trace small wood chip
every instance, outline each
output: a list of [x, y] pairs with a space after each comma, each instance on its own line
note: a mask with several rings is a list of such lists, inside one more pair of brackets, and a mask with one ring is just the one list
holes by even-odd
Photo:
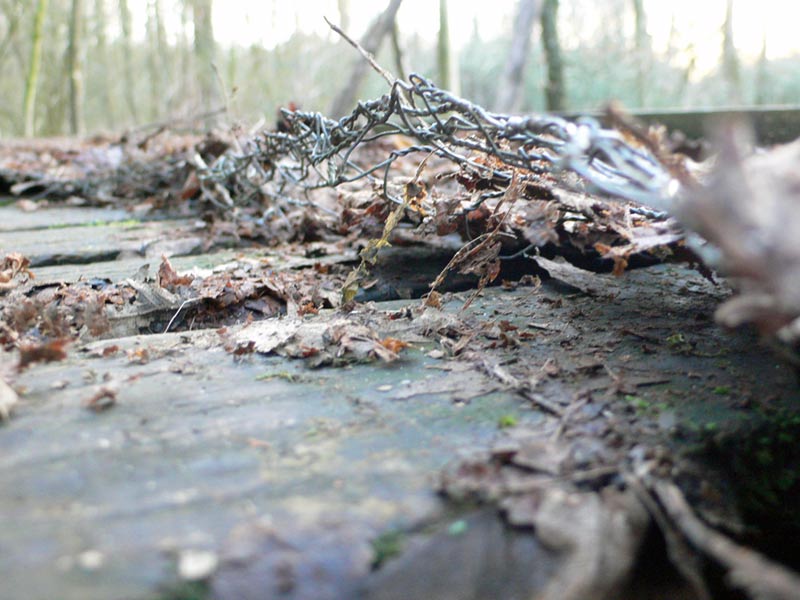
[[12, 387], [6, 383], [4, 379], [0, 378], [0, 422], [9, 420], [14, 407], [18, 401], [18, 395]]

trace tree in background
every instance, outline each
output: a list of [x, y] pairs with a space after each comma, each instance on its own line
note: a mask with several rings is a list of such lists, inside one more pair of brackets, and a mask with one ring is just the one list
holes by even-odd
[[[82, 18], [73, 22], [73, 0], [0, 0], [0, 99], [0, 136], [28, 134], [59, 135], [82, 129], [90, 133], [181, 120], [200, 130], [205, 123], [198, 117], [209, 108], [217, 108], [221, 93], [210, 57], [199, 58], [195, 40], [195, 0], [80, 0]], [[559, 47], [568, 107], [572, 110], [596, 110], [613, 97], [627, 105], [657, 108], [729, 105], [738, 87], [743, 95], [739, 100], [762, 103], [795, 103], [800, 96], [797, 56], [768, 57], [765, 50], [748, 62], [734, 45], [731, 26], [738, 4], [727, 11], [726, 27], [720, 30], [719, 67], [709, 72], [696, 70], [697, 52], [682, 28], [691, 11], [673, 10], [667, 43], [656, 48], [647, 32], [648, 0], [562, 0], [558, 4], [558, 38], [571, 42]], [[351, 112], [357, 98], [371, 98], [386, 92], [386, 86], [351, 48], [326, 33], [280, 32], [274, 43], [244, 43], [234, 40], [221, 48], [215, 28], [211, 34], [225, 88], [237, 88], [232, 118], [253, 123], [265, 117], [271, 120], [275, 108], [293, 99], [306, 109], [326, 112], [338, 92], [344, 94], [339, 115]], [[543, 13], [544, 0], [517, 0], [511, 7], [517, 18], [495, 36], [482, 23], [485, 13], [475, 14], [475, 31], [459, 57], [462, 94], [475, 102], [498, 110], [500, 101], [506, 102], [505, 112], [542, 111], [557, 104], [552, 97], [556, 61], [532, 33]], [[384, 0], [377, 11], [391, 8], [389, 33], [395, 52], [409, 66], [392, 62], [389, 46], [377, 58], [402, 77], [414, 69], [444, 86], [438, 63], [438, 39], [405, 29], [394, 17], [399, 1]], [[361, 68], [363, 80], [341, 92], [351, 72], [342, 66], [350, 60]], [[263, 7], [275, 22], [286, 14], [279, 0], [262, 0]], [[199, 73], [205, 68], [207, 90], [218, 104], [202, 107]], [[450, 2], [445, 21], [452, 35], [455, 10], [466, 10], [460, 3]], [[336, 0], [343, 21], [353, 23], [349, 0]], [[436, 1], [419, 16], [429, 22], [440, 18]], [[523, 6], [535, 7], [534, 18], [520, 18]], [[35, 35], [35, 17], [41, 7], [40, 32]], [[525, 42], [527, 51], [513, 53]], [[451, 48], [451, 69], [457, 62]], [[720, 27], [726, 15], [718, 11]], [[31, 68], [38, 66], [38, 73], [32, 78]]]
[[450, 34], [449, 18], [448, 13], [448, 0], [439, 0], [439, 25], [437, 49], [438, 84], [444, 89], [451, 91], [454, 95], [460, 95], [460, 86], [459, 75], [458, 56], [452, 52], [452, 42]]
[[30, 58], [27, 77], [26, 81], [23, 106], [24, 134], [27, 137], [34, 135], [36, 93], [41, 62], [42, 42], [42, 33], [48, 0], [38, 0], [37, 6], [34, 18]]
[[401, 44], [401, 34], [396, 20], [395, 19], [391, 31], [391, 40], [396, 72], [397, 72], [396, 77], [402, 79], [406, 79], [408, 72], [405, 62], [403, 50]]
[[67, 53], [67, 68], [69, 79], [69, 125], [71, 135], [77, 135], [83, 131], [83, 94], [82, 51], [84, 42], [83, 29], [83, 0], [72, 0], [70, 15], [69, 34]]
[[542, 39], [547, 67], [547, 80], [545, 88], [546, 109], [552, 111], [560, 111], [565, 109], [565, 94], [564, 71], [557, 26], [558, 0], [544, 0], [541, 16]]
[[[358, 97], [361, 86], [369, 68], [368, 63], [359, 55], [355, 60], [349, 79], [332, 103], [329, 112], [330, 116], [337, 118], [351, 111]], [[360, 41], [361, 46], [367, 51], [373, 54], [377, 53], [386, 35], [390, 33], [396, 18], [397, 13], [403, 0], [390, 0], [388, 7], [370, 26]]]
[[756, 68], [755, 83], [755, 92], [754, 103], [757, 105], [762, 105], [766, 103], [768, 83], [768, 70], [767, 47], [767, 36], [765, 32], [762, 37], [762, 45], [761, 50]]
[[212, 20], [212, 0], [192, 0], [194, 35], [194, 47], [199, 87], [200, 101], [203, 111], [208, 112], [213, 109], [217, 98], [216, 90], [217, 88], [214, 73], [214, 65], [215, 45]]
[[729, 104], [740, 104], [742, 100], [741, 77], [741, 69], [734, 41], [733, 32], [733, 0], [727, 0], [726, 5], [726, 13], [723, 30], [722, 67], [723, 76], [726, 82], [728, 90], [728, 98]]
[[499, 93], [495, 103], [497, 110], [505, 112], [513, 112], [518, 109], [521, 99], [521, 92], [524, 82], [524, 71], [530, 52], [532, 30], [540, 11], [540, 0], [519, 0], [512, 36], [511, 45], [501, 80], [498, 87]]
[[148, 120], [157, 121], [166, 102], [165, 83], [166, 79], [165, 75], [170, 72], [171, 64], [162, 13], [161, 0], [150, 0], [147, 8], [146, 31], [146, 37], [148, 49], [147, 60], [148, 77], [150, 86]]
[[650, 60], [651, 50], [651, 39], [647, 32], [646, 17], [644, 6], [644, 0], [632, 0], [632, 5], [634, 13], [634, 43], [636, 67], [636, 100], [639, 107], [645, 106], [646, 100], [646, 96], [647, 74]]
[[[94, 12], [91, 17], [92, 29], [92, 38], [94, 42], [93, 62], [97, 67], [99, 73], [109, 73], [111, 68], [107, 35], [107, 17], [105, 0], [94, 0]], [[116, 112], [111, 83], [99, 86], [98, 94], [100, 102], [97, 113], [103, 117], [101, 122], [113, 130], [116, 123]]]
[[131, 36], [132, 24], [132, 19], [127, 0], [119, 0], [119, 15], [122, 37], [121, 41], [122, 45], [123, 76], [124, 94], [125, 100], [131, 116], [135, 122], [138, 121], [138, 113], [133, 76], [133, 52]]
[[23, 20], [22, 17], [24, 12], [22, 4], [14, 0], [3, 0], [0, 4], [0, 13], [5, 19], [5, 26], [0, 35], [0, 67], [8, 55], [9, 49], [14, 50], [16, 45], [20, 25]]

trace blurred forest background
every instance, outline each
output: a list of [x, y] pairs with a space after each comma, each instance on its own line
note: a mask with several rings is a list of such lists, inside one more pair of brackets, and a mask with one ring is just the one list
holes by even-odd
[[[350, 111], [356, 98], [370, 98], [386, 92], [386, 83], [363, 66], [363, 59], [322, 21], [324, 15], [375, 52], [380, 63], [399, 77], [417, 71], [441, 86], [492, 109], [515, 113], [549, 110], [589, 111], [615, 98], [631, 109], [652, 109], [797, 103], [800, 92], [798, 57], [790, 47], [776, 52], [776, 41], [764, 19], [752, 21], [753, 8], [769, 12], [768, 0], [730, 0], [663, 3], [656, 0], [496, 0], [492, 2], [396, 0], [308, 0], [293, 2], [267, 0], [0, 0], [0, 136], [45, 136], [118, 131], [160, 123], [193, 127], [218, 123], [273, 124], [276, 108], [291, 103], [338, 117]], [[775, 18], [796, 22], [777, 5]], [[743, 51], [741, 30], [747, 32], [748, 49]]]

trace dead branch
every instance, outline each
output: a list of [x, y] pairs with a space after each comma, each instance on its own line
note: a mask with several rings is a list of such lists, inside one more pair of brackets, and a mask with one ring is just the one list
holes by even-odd
[[[373, 22], [364, 36], [363, 43], [359, 45], [343, 34], [343, 32], [328, 21], [329, 25], [362, 53], [370, 64], [374, 63], [373, 53], [377, 52], [384, 38], [390, 31], [400, 7], [402, 0], [390, 0], [389, 5], [381, 15]], [[360, 84], [365, 74], [366, 64], [360, 61], [354, 66], [348, 81], [332, 104], [330, 114], [337, 116], [344, 114], [355, 102]]]
[[760, 600], [795, 600], [800, 592], [800, 577], [796, 574], [770, 560], [753, 550], [737, 544], [725, 536], [704, 524], [694, 513], [680, 490], [674, 483], [666, 481], [656, 481], [651, 488], [673, 522], [692, 544], [726, 568], [731, 583], [746, 592], [753, 598]]

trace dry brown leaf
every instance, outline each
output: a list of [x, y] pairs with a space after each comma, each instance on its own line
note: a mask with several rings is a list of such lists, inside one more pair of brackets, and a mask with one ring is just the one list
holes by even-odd
[[180, 276], [175, 270], [166, 256], [162, 256], [162, 261], [158, 269], [157, 280], [159, 286], [172, 291], [177, 287], [190, 285], [194, 279], [191, 275]]
[[20, 352], [19, 362], [17, 367], [20, 372], [30, 365], [37, 362], [51, 362], [64, 360], [67, 356], [66, 347], [70, 340], [66, 338], [61, 338], [42, 343], [34, 342], [22, 343], [19, 348]]
[[397, 354], [404, 349], [410, 346], [410, 344], [406, 342], [396, 338], [391, 337], [387, 337], [381, 340], [380, 339], [380, 344], [391, 352]]

